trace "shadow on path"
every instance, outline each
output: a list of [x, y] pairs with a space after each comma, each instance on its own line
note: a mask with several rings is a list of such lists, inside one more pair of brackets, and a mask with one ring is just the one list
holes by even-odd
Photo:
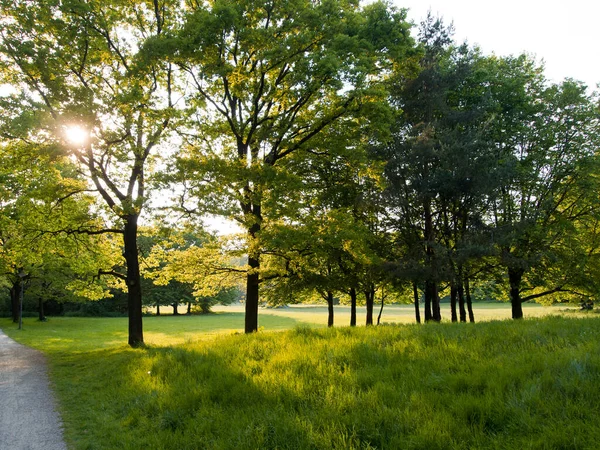
[[66, 446], [63, 440], [60, 417], [56, 411], [54, 398], [49, 386], [45, 359], [42, 353], [17, 343], [5, 335], [0, 329], [0, 449], [23, 450], [66, 450]]

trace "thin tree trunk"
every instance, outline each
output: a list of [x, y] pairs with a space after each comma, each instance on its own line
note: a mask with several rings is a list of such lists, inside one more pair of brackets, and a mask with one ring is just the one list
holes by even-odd
[[375, 289], [371, 284], [368, 289], [364, 292], [365, 296], [366, 304], [366, 325], [369, 326], [373, 325], [373, 315], [374, 303]]
[[334, 301], [333, 292], [331, 291], [327, 291], [326, 302], [327, 300], [328, 310], [328, 327], [333, 327], [334, 325]]
[[156, 315], [159, 316], [161, 315], [160, 308], [160, 304], [158, 301], [156, 304]]
[[462, 281], [462, 277], [458, 284], [457, 288], [458, 292], [459, 312], [460, 323], [461, 322], [466, 322], [465, 297], [464, 299], [464, 287]]
[[425, 283], [424, 298], [424, 316], [425, 322], [428, 322], [432, 320], [431, 303], [431, 296], [430, 281], [426, 281]]
[[426, 243], [426, 249], [425, 247], [428, 275], [425, 286], [425, 321], [427, 322], [431, 320], [440, 321], [441, 317], [439, 309], [439, 299], [437, 293], [437, 285], [433, 278], [435, 271], [435, 267], [434, 259], [435, 257], [433, 245], [435, 237], [433, 222], [433, 217], [431, 211], [431, 200], [427, 197], [424, 202], [424, 235]]
[[356, 326], [356, 313], [357, 295], [356, 290], [353, 286], [352, 289], [351, 287], [349, 293], [351, 300], [351, 309], [350, 322], [350, 326]]
[[512, 319], [519, 319], [523, 318], [522, 303], [520, 295], [520, 287], [524, 271], [521, 269], [512, 269], [508, 268], [508, 273], [510, 288], [510, 295], [512, 314]]
[[441, 322], [442, 317], [441, 316], [441, 309], [439, 293], [437, 284], [434, 281], [432, 284], [432, 319], [436, 322]]
[[[252, 250], [248, 256], [248, 262], [249, 270], [247, 274], [246, 285], [245, 322], [245, 333], [252, 333], [258, 331], [259, 286], [260, 254], [258, 250]], [[260, 222], [262, 219], [260, 202], [254, 204], [246, 204], [242, 205], [242, 209], [246, 211], [252, 215], [255, 221], [248, 229], [249, 246], [253, 247], [257, 236], [261, 228]]]
[[250, 333], [258, 331], [258, 316], [259, 294], [259, 277], [258, 270], [260, 266], [259, 257], [248, 257], [248, 263], [250, 270], [247, 276], [245, 313], [245, 333]]
[[179, 303], [177, 302], [175, 302], [171, 304], [171, 305], [173, 309], [173, 315], [179, 315], [178, 308]]
[[128, 343], [131, 347], [138, 347], [144, 345], [143, 334], [142, 309], [142, 295], [137, 242], [137, 234], [138, 227], [137, 223], [138, 215], [129, 215], [125, 217], [125, 222], [123, 238], [124, 242], [124, 256], [126, 261], [127, 267], [128, 307], [129, 335]]
[[419, 297], [417, 283], [413, 281], [413, 293], [415, 309], [415, 315], [416, 323], [421, 323], [421, 319], [419, 303]]
[[468, 277], [466, 277], [464, 281], [467, 308], [469, 317], [469, 322], [474, 324], [475, 320], [474, 315], [472, 307], [472, 302], [470, 290], [470, 285]]
[[441, 320], [441, 316], [439, 298], [437, 284], [431, 280], [427, 280], [425, 286], [425, 321], [427, 322], [432, 320], [438, 322]]
[[381, 292], [381, 305], [377, 320], [377, 325], [380, 325], [380, 321], [381, 319], [384, 306], [384, 302], [385, 298], [384, 293], [384, 288], [382, 285]]
[[19, 304], [20, 286], [20, 282], [16, 282], [10, 289], [11, 310], [11, 314], [13, 323], [18, 323], [19, 319]]
[[187, 315], [191, 315], [191, 302], [188, 302], [187, 309], [186, 315], [187, 313]]
[[46, 321], [46, 318], [44, 312], [44, 302], [42, 297], [39, 297], [38, 302], [38, 315], [39, 321]]
[[458, 290], [455, 282], [451, 282], [451, 294], [450, 292], [451, 299], [451, 320], [453, 323], [458, 321], [457, 310], [457, 304]]

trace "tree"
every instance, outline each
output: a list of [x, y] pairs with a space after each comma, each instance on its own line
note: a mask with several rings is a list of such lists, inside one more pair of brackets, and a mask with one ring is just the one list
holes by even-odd
[[193, 294], [193, 286], [189, 284], [179, 282], [175, 280], [171, 280], [167, 283], [155, 284], [152, 279], [142, 275], [142, 280], [144, 291], [144, 305], [156, 307], [157, 315], [160, 315], [160, 306], [171, 306], [173, 309], [173, 315], [179, 315], [178, 308], [180, 304], [190, 304], [196, 300]]
[[507, 58], [483, 57], [466, 45], [454, 46], [442, 22], [429, 17], [422, 26], [421, 39], [424, 49], [420, 72], [413, 78], [400, 78], [392, 100], [402, 112], [391, 144], [378, 148], [375, 153], [387, 162], [389, 219], [396, 230], [397, 261], [387, 267], [395, 274], [425, 286], [425, 320], [440, 320], [438, 286], [442, 281], [450, 284], [452, 320], [466, 321], [465, 301], [471, 318], [469, 279], [477, 273], [489, 278], [494, 267], [503, 266], [507, 272], [514, 318], [522, 317], [521, 303], [554, 293], [571, 291], [574, 274], [570, 267], [581, 267], [576, 261], [590, 260], [575, 236], [578, 221], [596, 216], [597, 204], [594, 171], [597, 164], [598, 112], [593, 99], [585, 95], [585, 86], [569, 80], [557, 86], [547, 86], [541, 67], [525, 55]]
[[192, 127], [196, 135], [186, 141], [186, 157], [181, 164], [191, 194], [211, 212], [235, 219], [246, 231], [248, 262], [246, 281], [246, 332], [257, 331], [262, 244], [261, 232], [271, 220], [278, 218], [278, 202], [288, 194], [283, 189], [290, 174], [286, 163], [292, 155], [309, 153], [321, 133], [337, 122], [345, 120], [348, 127], [365, 120], [377, 120], [382, 114], [380, 104], [382, 93], [378, 80], [388, 70], [390, 57], [400, 60], [411, 44], [404, 11], [394, 11], [380, 2], [359, 8], [356, 2], [332, 1], [317, 3], [307, 1], [251, 2], [244, 0], [218, 0], [209, 4], [196, 6], [177, 35], [158, 44], [188, 74], [191, 92], [190, 107], [197, 107], [198, 122]]
[[351, 325], [356, 325], [358, 304], [362, 293], [367, 307], [367, 324], [373, 324], [373, 294], [380, 280], [378, 268], [382, 251], [382, 231], [380, 227], [381, 207], [380, 194], [381, 168], [379, 163], [369, 158], [366, 149], [367, 135], [373, 143], [377, 137], [370, 134], [375, 131], [369, 127], [350, 129], [341, 121], [322, 133], [309, 155], [294, 155], [285, 163], [297, 180], [296, 189], [290, 189], [291, 194], [278, 202], [280, 214], [279, 220], [272, 220], [261, 232], [264, 253], [268, 258], [262, 279], [269, 284], [270, 291], [295, 301], [302, 294], [316, 293], [328, 303], [328, 324], [333, 327], [334, 295], [342, 294], [350, 298], [351, 314]]
[[587, 271], [579, 263], [587, 260], [585, 245], [576, 237], [583, 228], [579, 225], [596, 219], [598, 211], [597, 186], [598, 149], [600, 124], [596, 100], [586, 94], [586, 88], [580, 83], [570, 80], [547, 87], [540, 68], [525, 56], [514, 59], [508, 59], [499, 67], [493, 87], [498, 104], [497, 110], [498, 122], [493, 129], [496, 134], [497, 150], [502, 163], [499, 168], [499, 187], [493, 202], [493, 214], [491, 218], [496, 228], [496, 241], [500, 254], [500, 261], [508, 276], [513, 319], [523, 318], [522, 303], [558, 292], [569, 292], [573, 290], [572, 279], [581, 279], [570, 269], [577, 267], [579, 273]]
[[14, 122], [21, 125], [10, 130], [11, 138], [37, 142], [53, 140], [78, 162], [80, 170], [103, 201], [112, 223], [106, 228], [85, 228], [78, 231], [90, 234], [112, 232], [122, 235], [126, 272], [105, 271], [121, 278], [127, 285], [129, 314], [129, 345], [134, 346], [143, 345], [142, 304], [137, 243], [138, 221], [148, 199], [149, 167], [153, 161], [153, 152], [164, 140], [174, 122], [175, 111], [171, 88], [174, 73], [170, 65], [161, 61], [150, 61], [147, 54], [140, 50], [149, 37], [161, 35], [178, 11], [177, 2], [166, 0], [149, 2], [116, 0], [83, 2], [72, 0], [57, 2], [34, 2], [26, 0], [2, 0], [2, 22], [0, 60], [4, 80], [19, 91], [14, 100], [20, 114]]
[[[374, 149], [374, 154], [386, 162], [386, 176], [389, 183], [387, 194], [390, 215], [389, 222], [396, 231], [395, 244], [403, 254], [397, 253], [396, 267], [387, 266], [397, 274], [401, 266], [406, 271], [405, 277], [410, 271], [415, 293], [417, 283], [424, 282], [425, 306], [425, 321], [441, 321], [438, 283], [447, 276], [444, 272], [448, 269], [441, 255], [440, 234], [441, 211], [440, 204], [440, 175], [446, 171], [442, 164], [444, 154], [443, 137], [449, 128], [443, 123], [449, 113], [448, 96], [454, 86], [452, 57], [455, 52], [452, 46], [452, 27], [445, 27], [441, 19], [435, 19], [429, 14], [420, 29], [420, 42], [422, 50], [418, 74], [407, 77], [402, 73], [393, 79], [391, 100], [400, 112], [394, 128], [392, 143]], [[411, 262], [407, 264], [408, 256]]]
[[178, 303], [186, 302], [190, 308], [195, 304], [202, 313], [208, 313], [215, 304], [230, 304], [238, 299], [240, 280], [243, 269], [235, 258], [235, 250], [232, 255], [223, 249], [228, 246], [226, 238], [219, 238], [189, 223], [184, 229], [163, 228], [146, 229], [142, 241], [146, 256], [144, 260], [144, 278], [153, 284], [149, 287], [150, 295], [146, 304], [171, 304], [176, 315]]
[[81, 193], [73, 195], [74, 189], [83, 189], [84, 184], [78, 177], [74, 165], [51, 146], [37, 145], [9, 140], [0, 143], [0, 178], [2, 185], [0, 196], [0, 279], [4, 279], [11, 293], [13, 320], [19, 321], [19, 297], [23, 283], [27, 284], [27, 293], [37, 296], [41, 320], [43, 316], [44, 291], [65, 290], [78, 298], [99, 299], [107, 294], [106, 287], [94, 279], [99, 267], [110, 267], [115, 259], [114, 248], [102, 236], [63, 233], [65, 228], [98, 226], [102, 220], [92, 211], [93, 199], [89, 196]]

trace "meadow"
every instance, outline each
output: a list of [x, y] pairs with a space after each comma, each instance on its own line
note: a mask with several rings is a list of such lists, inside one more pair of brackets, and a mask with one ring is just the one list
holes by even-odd
[[[593, 315], [578, 317], [541, 316], [558, 310], [530, 307], [526, 312], [530, 318], [522, 321], [482, 321], [475, 324], [388, 324], [377, 327], [323, 327], [320, 309], [290, 308], [261, 311], [261, 325], [267, 330], [251, 335], [238, 334], [244, 315], [238, 310], [201, 317], [145, 317], [146, 349], [126, 347], [126, 319], [52, 318], [46, 324], [27, 319], [21, 333], [6, 319], [0, 319], [0, 327], [13, 338], [45, 352], [50, 362], [52, 382], [57, 392], [68, 444], [72, 449], [385, 449], [455, 449], [492, 448], [571, 449], [598, 448], [600, 437], [600, 321]], [[481, 307], [494, 317], [502, 316], [489, 305]], [[406, 311], [400, 306], [385, 321]], [[339, 325], [345, 310], [340, 306]]]

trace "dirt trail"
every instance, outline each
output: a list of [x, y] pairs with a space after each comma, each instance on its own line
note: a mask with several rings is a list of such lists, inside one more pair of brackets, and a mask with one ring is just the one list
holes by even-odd
[[0, 450], [66, 450], [66, 446], [63, 440], [60, 417], [56, 411], [54, 398], [49, 386], [45, 359], [42, 353], [17, 343], [5, 335], [0, 329]]

